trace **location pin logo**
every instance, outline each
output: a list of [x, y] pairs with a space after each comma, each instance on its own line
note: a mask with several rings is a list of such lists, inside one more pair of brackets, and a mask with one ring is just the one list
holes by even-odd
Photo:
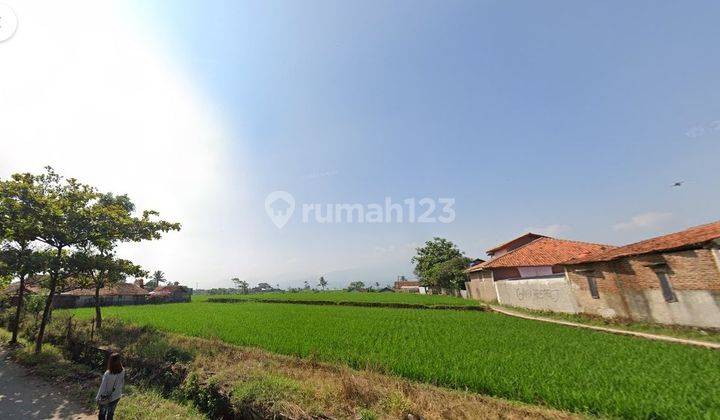
[[18, 20], [12, 8], [4, 3], [0, 3], [0, 42], [5, 41], [11, 38], [15, 33], [17, 29], [18, 24]]
[[265, 200], [265, 209], [269, 217], [278, 229], [282, 229], [290, 219], [295, 209], [295, 199], [291, 194], [285, 191], [274, 191], [267, 196]]

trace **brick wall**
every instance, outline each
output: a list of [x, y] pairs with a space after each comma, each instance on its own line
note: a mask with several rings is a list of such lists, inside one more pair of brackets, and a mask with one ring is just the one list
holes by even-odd
[[631, 290], [660, 289], [660, 283], [654, 270], [647, 265], [664, 263], [668, 265], [671, 285], [675, 290], [720, 290], [720, 274], [710, 249], [698, 249], [692, 250], [632, 257], [620, 260], [616, 265], [619, 280], [623, 288]]
[[[580, 266], [571, 266], [567, 268], [567, 277], [575, 294], [576, 300], [582, 312], [609, 317], [628, 317], [628, 311], [617, 282], [617, 276], [611, 263], [597, 263], [587, 264]], [[599, 298], [596, 299], [591, 296], [588, 280], [588, 276], [593, 276], [598, 290]]]
[[492, 268], [493, 274], [495, 280], [501, 280], [515, 278], [520, 278], [521, 276], [519, 269], [516, 267], [501, 267], [497, 268]]
[[[611, 317], [615, 316], [628, 317], [642, 321], [710, 327], [720, 327], [720, 272], [711, 249], [699, 249], [628, 257], [611, 262], [594, 263], [567, 267], [567, 276], [573, 287], [582, 312]], [[659, 279], [654, 269], [659, 264], [666, 264], [670, 284], [677, 297], [677, 302], [666, 302], [662, 293]], [[600, 299], [593, 299], [590, 293], [587, 278], [588, 274], [595, 276]], [[590, 272], [582, 270], [594, 270]]]

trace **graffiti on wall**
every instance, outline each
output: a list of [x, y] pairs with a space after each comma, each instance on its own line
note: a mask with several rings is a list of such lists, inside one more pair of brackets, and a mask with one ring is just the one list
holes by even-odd
[[521, 289], [519, 288], [515, 290], [516, 297], [520, 301], [533, 299], [536, 300], [548, 300], [554, 302], [558, 302], [560, 295], [560, 291], [556, 289]]

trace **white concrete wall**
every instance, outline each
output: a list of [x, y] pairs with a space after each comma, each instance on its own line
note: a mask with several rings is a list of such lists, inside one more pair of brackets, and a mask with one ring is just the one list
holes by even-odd
[[519, 307], [537, 310], [544, 310], [569, 313], [578, 313], [579, 309], [569, 283], [563, 274], [558, 275], [512, 280], [501, 280], [494, 282], [498, 293], [499, 303]]
[[720, 292], [715, 292], [704, 290], [674, 290], [678, 302], [666, 302], [661, 290], [653, 289], [639, 291], [626, 291], [625, 297], [632, 317], [641, 321], [701, 327], [720, 328]]

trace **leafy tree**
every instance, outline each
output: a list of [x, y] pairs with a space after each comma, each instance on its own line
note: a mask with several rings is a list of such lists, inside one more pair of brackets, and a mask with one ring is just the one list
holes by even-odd
[[[81, 271], [90, 280], [95, 292], [96, 327], [100, 330], [102, 323], [100, 304], [100, 290], [104, 287], [125, 281], [127, 276], [142, 276], [147, 275], [141, 268], [130, 261], [117, 258], [114, 251], [118, 244], [124, 242], [135, 242], [146, 240], [159, 239], [162, 233], [180, 229], [180, 224], [154, 219], [159, 213], [152, 211], [144, 211], [140, 217], [134, 215], [135, 207], [127, 195], [115, 195], [108, 193], [100, 196], [96, 203], [92, 204], [91, 231], [90, 239], [78, 255], [80, 261]], [[165, 282], [164, 273], [158, 270], [154, 274], [154, 279], [158, 284], [160, 279]]]
[[41, 252], [33, 245], [38, 233], [38, 227], [33, 212], [27, 205], [31, 191], [28, 184], [18, 180], [0, 181], [0, 276], [4, 279], [18, 278], [19, 282], [16, 311], [12, 329], [12, 335], [10, 343], [17, 343], [18, 333], [25, 297], [26, 280], [36, 274], [43, 272], [47, 267], [47, 255]]
[[0, 288], [6, 287], [6, 281], [8, 284], [13, 277], [19, 280], [18, 284], [17, 303], [14, 319], [11, 327], [12, 333], [10, 344], [17, 343], [19, 328], [21, 323], [25, 296], [26, 282], [33, 276], [45, 271], [47, 266], [48, 257], [47, 253], [42, 252], [24, 244], [16, 242], [10, 242], [3, 245], [0, 251]]
[[273, 288], [270, 284], [265, 282], [258, 283], [257, 288], [257, 289], [264, 292], [271, 291], [273, 290]]
[[328, 283], [324, 278], [322, 275], [319, 279], [318, 285], [323, 291], [327, 287]]
[[239, 289], [241, 294], [248, 294], [249, 289], [249, 285], [248, 282], [247, 282], [236, 277], [237, 278], [232, 278], [231, 281], [237, 286], [235, 287]]
[[44, 285], [48, 290], [36, 339], [35, 352], [40, 352], [54, 297], [57, 292], [65, 286], [67, 279], [76, 274], [76, 268], [71, 257], [76, 247], [87, 244], [91, 232], [89, 223], [92, 203], [98, 199], [99, 195], [95, 189], [72, 178], [64, 179], [48, 166], [45, 173], [38, 175], [28, 174], [14, 174], [9, 182], [14, 184], [17, 189], [25, 192], [18, 199], [27, 214], [28, 225], [34, 230], [35, 240], [43, 244], [50, 255], [48, 262], [47, 279]]
[[[438, 264], [445, 263], [457, 259], [464, 259], [463, 254], [453, 242], [443, 238], [436, 237], [431, 240], [426, 242], [424, 246], [416, 249], [417, 255], [413, 257], [411, 261], [415, 266], [414, 272], [419, 278], [422, 285], [435, 288], [446, 287], [455, 287], [446, 285], [447, 271], [452, 267], [456, 267], [458, 262], [450, 263], [442, 268], [433, 268]], [[443, 272], [442, 277], [437, 273]]]
[[450, 260], [435, 264], [427, 273], [427, 282], [430, 286], [435, 288], [458, 289], [463, 289], [466, 278], [464, 271], [467, 267], [470, 259], [465, 257], [457, 257]]
[[350, 283], [347, 289], [349, 291], [363, 291], [366, 289], [365, 284], [361, 281], [355, 281]]
[[[68, 279], [83, 276], [92, 262], [90, 255], [102, 255], [101, 249], [109, 256], [116, 243], [129, 240], [158, 239], [161, 231], [180, 229], [179, 225], [166, 222], [153, 222], [157, 212], [145, 211], [139, 219], [146, 223], [124, 225], [123, 212], [132, 206], [126, 196], [112, 196], [100, 194], [96, 189], [73, 178], [63, 178], [48, 166], [40, 176], [27, 173], [12, 175], [11, 179], [4, 182], [5, 189], [9, 191], [9, 201], [16, 203], [23, 212], [25, 228], [36, 243], [43, 247], [46, 275], [43, 284], [47, 291], [35, 343], [35, 352], [40, 353], [55, 294], [66, 287]], [[8, 238], [7, 227], [12, 225], [2, 210], [0, 214], [4, 238]], [[112, 269], [108, 273], [114, 275]]]
[[306, 290], [310, 290], [310, 288], [311, 288], [309, 283], [306, 279], [306, 281], [304, 281], [304, 285], [303, 289]]
[[[7, 274], [0, 274], [0, 285], [0, 289], [3, 289], [7, 287], [11, 282], [13, 277]], [[4, 270], [4, 267], [0, 266], [0, 273]]]

